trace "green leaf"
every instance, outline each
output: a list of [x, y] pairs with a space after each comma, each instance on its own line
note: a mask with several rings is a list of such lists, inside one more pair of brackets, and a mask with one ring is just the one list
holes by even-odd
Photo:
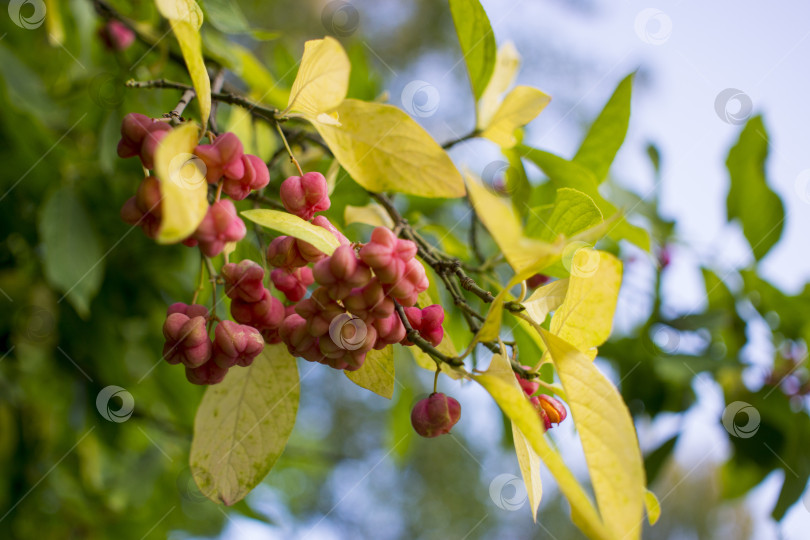
[[201, 10], [194, 0], [156, 0], [156, 4], [160, 12], [169, 22], [177, 40], [191, 78], [200, 112], [202, 126], [206, 128], [211, 108], [211, 96], [210, 81], [203, 57], [201, 41], [199, 30], [203, 22], [203, 15]]
[[743, 232], [751, 247], [756, 260], [761, 260], [779, 240], [783, 231], [785, 214], [783, 203], [779, 197], [768, 185], [765, 172], [765, 164], [768, 153], [768, 135], [761, 116], [755, 116], [748, 121], [741, 133], [738, 141], [730, 150], [726, 163], [730, 176], [730, 187], [727, 200], [728, 221], [736, 219], [741, 223]]
[[549, 446], [544, 437], [544, 429], [537, 413], [524, 394], [510, 370], [509, 376], [498, 372], [473, 375], [472, 378], [488, 391], [502, 410], [525, 437], [531, 447], [544, 463], [554, 477], [560, 490], [567, 499], [572, 509], [572, 516], [576, 524], [589, 538], [607, 540], [611, 538], [590, 499], [557, 452]]
[[245, 34], [251, 31], [250, 26], [244, 14], [235, 0], [203, 0], [202, 4], [207, 14], [207, 18], [208, 22], [221, 32], [229, 34]]
[[72, 188], [62, 187], [53, 192], [43, 205], [39, 219], [38, 227], [40, 239], [44, 245], [44, 269], [47, 280], [56, 288], [61, 291], [82, 318], [88, 318], [90, 302], [99, 290], [104, 274], [104, 258], [99, 238], [86, 211]]
[[[598, 190], [598, 182], [593, 172], [578, 163], [572, 162], [548, 152], [521, 145], [517, 148], [523, 157], [527, 158], [540, 168], [549, 178], [556, 188], [570, 187], [580, 191], [591, 197], [606, 220], [620, 212], [614, 205], [602, 197]], [[608, 236], [616, 241], [624, 239], [647, 251], [650, 251], [650, 238], [648, 232], [627, 222], [624, 216], [620, 216], [617, 222], [610, 228]]]
[[316, 121], [312, 122], [341, 165], [359, 185], [371, 191], [392, 191], [433, 198], [454, 198], [463, 196], [465, 192], [463, 179], [445, 151], [428, 133], [403, 111], [390, 105], [346, 99], [335, 111], [341, 125], [328, 124]]
[[632, 86], [635, 73], [631, 73], [620, 82], [607, 104], [592, 125], [575, 156], [573, 161], [591, 170], [599, 183], [606, 178], [610, 167], [619, 149], [623, 143], [627, 132], [630, 117]]
[[483, 130], [480, 136], [488, 139], [505, 149], [513, 147], [519, 142], [514, 135], [515, 130], [529, 123], [547, 106], [552, 98], [538, 89], [527, 86], [517, 86], [508, 94]]
[[302, 240], [309, 243], [327, 255], [331, 255], [340, 244], [331, 232], [321, 227], [312, 224], [292, 214], [281, 211], [266, 209], [253, 209], [240, 212], [243, 217], [262, 226]]
[[395, 371], [393, 351], [393, 346], [388, 346], [381, 350], [372, 350], [367, 353], [365, 361], [363, 365], [360, 369], [353, 371], [344, 371], [345, 375], [353, 382], [359, 386], [369, 390], [380, 396], [391, 399], [394, 391], [395, 375]]
[[542, 329], [538, 330], [545, 341], [567, 396], [572, 415], [580, 436], [600, 514], [613, 538], [633, 540], [640, 538], [644, 498], [646, 488], [642, 459], [632, 418], [617, 389], [595, 366], [587, 356], [559, 337]]
[[330, 36], [323, 39], [306, 41], [305, 47], [298, 73], [291, 89], [287, 110], [302, 113], [310, 119], [332, 110], [339, 106], [346, 96], [348, 88], [351, 65], [348, 56], [343, 48], [337, 40]]
[[377, 227], [394, 228], [394, 223], [390, 216], [380, 204], [373, 202], [365, 206], [357, 206], [347, 205], [344, 210], [344, 224], [349, 225], [355, 223], [360, 223]]
[[591, 197], [581, 191], [571, 188], [561, 188], [557, 190], [555, 202], [550, 209], [535, 208], [530, 213], [526, 227], [526, 234], [551, 243], [561, 235], [569, 238], [602, 222], [603, 218], [602, 214]]
[[231, 369], [222, 383], [208, 387], [196, 414], [190, 460], [192, 474], [201, 492], [213, 501], [231, 505], [242, 499], [265, 477], [284, 450], [295, 423], [300, 392], [298, 371], [295, 358], [290, 355], [283, 344], [267, 345], [249, 367]]
[[493, 73], [495, 65], [497, 50], [494, 36], [489, 20], [485, 11], [478, 0], [450, 0], [449, 4], [469, 76], [473, 94], [476, 101], [481, 97]]
[[207, 199], [208, 187], [203, 170], [200, 166], [201, 161], [192, 154], [199, 138], [199, 129], [194, 123], [188, 122], [172, 130], [161, 140], [155, 153], [155, 173], [160, 182], [162, 218], [156, 241], [163, 244], [180, 242], [191, 235], [203, 219], [209, 207]]

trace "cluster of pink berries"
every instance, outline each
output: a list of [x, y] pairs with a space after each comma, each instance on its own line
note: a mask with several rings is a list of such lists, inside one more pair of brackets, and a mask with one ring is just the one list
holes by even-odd
[[[534, 395], [539, 388], [540, 384], [536, 382], [525, 379], [516, 374], [516, 377], [522, 389], [538, 412], [539, 415], [544, 424], [546, 430], [551, 429], [553, 424], [560, 424], [567, 416], [567, 411], [560, 401], [555, 398], [545, 394]], [[524, 369], [530, 370], [531, 368], [527, 366], [523, 366]]]
[[[245, 154], [240, 140], [233, 133], [225, 133], [208, 144], [198, 145], [193, 152], [205, 166], [205, 177], [209, 184], [221, 184], [221, 192], [234, 200], [241, 200], [247, 197], [251, 191], [265, 187], [269, 181], [269, 172], [265, 163], [257, 156]], [[233, 201], [223, 198], [210, 205], [204, 218], [192, 235], [184, 241], [185, 246], [199, 246], [204, 254], [211, 257], [219, 254], [227, 243], [241, 240], [246, 234], [245, 224], [238, 216]], [[153, 169], [155, 152], [160, 142], [172, 128], [168, 123], [135, 113], [130, 113], [122, 120], [121, 139], [118, 144], [118, 155], [123, 158], [138, 156], [145, 169]], [[161, 202], [160, 179], [148, 175], [140, 185], [135, 196], [126, 201], [121, 211], [122, 220], [133, 225], [139, 225], [147, 236], [154, 238], [157, 234], [161, 220]]]
[[224, 320], [217, 323], [214, 333], [214, 340], [210, 339], [208, 326], [212, 321], [206, 307], [197, 304], [187, 305], [180, 302], [169, 306], [163, 330], [165, 340], [163, 355], [169, 364], [182, 363], [185, 367], [187, 380], [195, 384], [216, 384], [223, 380], [229, 368], [235, 366], [248, 367], [264, 347], [264, 340], [258, 330], [251, 326]]
[[[438, 345], [443, 337], [442, 323], [444, 316], [442, 306], [414, 307], [419, 294], [427, 289], [428, 281], [424, 268], [415, 257], [417, 248], [411, 241], [399, 239], [388, 229], [380, 227], [373, 231], [370, 242], [358, 249], [323, 216], [317, 214], [330, 208], [326, 179], [320, 173], [312, 172], [288, 178], [280, 186], [281, 203], [291, 213], [329, 231], [340, 245], [329, 257], [307, 242], [287, 236], [276, 237], [268, 247], [267, 261], [275, 268], [270, 275], [274, 285], [295, 305], [287, 310], [278, 330], [278, 339], [284, 342], [291, 354], [338, 369], [355, 370], [362, 366], [368, 351], [397, 343], [408, 344], [405, 327], [395, 311], [395, 300], [405, 307], [407, 317], [413, 328], [434, 345]], [[313, 284], [319, 286], [305, 299], [308, 287]]]

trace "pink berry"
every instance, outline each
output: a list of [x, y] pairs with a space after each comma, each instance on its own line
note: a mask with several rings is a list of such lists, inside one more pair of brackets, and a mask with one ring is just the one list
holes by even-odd
[[342, 245], [336, 249], [331, 256], [316, 263], [313, 268], [314, 280], [327, 289], [330, 297], [335, 300], [340, 300], [346, 297], [351, 293], [352, 289], [365, 286], [371, 279], [370, 269], [355, 256], [354, 249], [349, 245]]
[[[428, 341], [434, 346], [438, 346], [441, 342], [443, 338], [443, 332], [442, 323], [444, 319], [444, 313], [443, 308], [439, 305], [432, 305], [420, 310], [418, 307], [406, 307], [404, 310], [407, 318], [411, 326], [414, 330], [418, 331], [421, 337]], [[413, 345], [406, 337], [401, 343], [408, 346]]]
[[283, 321], [285, 312], [284, 307], [279, 300], [272, 296], [269, 290], [263, 289], [261, 300], [254, 302], [247, 302], [240, 298], [233, 299], [231, 303], [231, 314], [234, 320], [242, 324], [254, 327], [261, 332], [266, 329], [271, 329], [278, 328]]
[[308, 286], [314, 282], [311, 269], [306, 267], [289, 270], [287, 269], [277, 268], [271, 272], [271, 279], [278, 290], [285, 294], [285, 297], [292, 302], [298, 302], [305, 296]]
[[345, 309], [330, 297], [327, 290], [322, 287], [315, 290], [309, 298], [299, 301], [295, 308], [296, 313], [305, 319], [308, 331], [313, 337], [319, 337], [328, 333], [333, 319], [338, 316], [345, 313]]
[[245, 367], [251, 364], [253, 360], [263, 349], [264, 341], [259, 331], [250, 326], [237, 324], [231, 321], [223, 320], [216, 326], [214, 338], [212, 360], [219, 366], [223, 368], [229, 368], [235, 365]]
[[243, 147], [241, 142], [235, 134], [229, 132], [218, 136], [212, 144], [198, 145], [193, 153], [202, 159], [206, 167], [206, 178], [209, 183], [215, 184], [223, 177], [232, 180], [240, 180], [245, 174], [245, 164], [243, 160]]
[[268, 264], [278, 268], [284, 268], [288, 269], [305, 266], [307, 265], [307, 260], [303, 258], [298, 248], [298, 242], [296, 238], [289, 236], [280, 236], [272, 240], [267, 250], [267, 256]]
[[123, 118], [121, 128], [121, 138], [118, 144], [117, 149], [118, 156], [122, 158], [127, 158], [139, 155], [143, 140], [147, 133], [148, 127], [156, 121], [151, 118], [138, 113], [129, 113]]
[[[291, 354], [303, 357], [304, 353], [310, 350], [314, 346], [317, 348], [316, 338], [310, 333], [307, 327], [307, 322], [304, 318], [297, 314], [293, 314], [286, 317], [279, 328], [279, 335]], [[313, 362], [319, 360], [309, 360]]]
[[160, 184], [157, 178], [152, 176], [147, 176], [140, 184], [135, 196], [126, 201], [121, 210], [121, 217], [123, 221], [131, 225], [138, 225], [149, 238], [156, 238], [161, 222], [161, 199]]
[[244, 154], [241, 159], [244, 167], [244, 175], [237, 179], [226, 176], [223, 185], [223, 192], [234, 200], [242, 200], [247, 197], [252, 190], [258, 190], [264, 188], [269, 182], [269, 172], [267, 166], [261, 159], [254, 155]]
[[232, 299], [239, 298], [246, 302], [257, 302], [261, 300], [264, 294], [264, 287], [263, 283], [265, 271], [260, 265], [250, 260], [246, 259], [241, 261], [237, 264], [231, 263], [226, 264], [222, 267], [221, 274], [225, 282], [225, 292], [228, 297]]
[[194, 304], [189, 305], [179, 302], [169, 306], [167, 310], [167, 316], [176, 313], [180, 313], [190, 318], [200, 316], [206, 319], [209, 317], [209, 309], [202, 305]]
[[142, 164], [147, 169], [154, 169], [154, 157], [160, 142], [168, 133], [171, 129], [170, 125], [164, 122], [155, 121], [147, 128], [147, 132], [143, 139], [139, 153]]
[[246, 233], [246, 228], [244, 223], [237, 215], [235, 207], [232, 201], [223, 199], [211, 205], [202, 221], [193, 235], [199, 242], [201, 249], [206, 256], [211, 257], [218, 255], [228, 242], [236, 242], [242, 239]]
[[[522, 389], [526, 395], [531, 397], [539, 388], [540, 384], [537, 382], [525, 379], [517, 374], [515, 375]], [[531, 370], [532, 368], [528, 366], [521, 366], [527, 370]]]
[[394, 312], [394, 305], [393, 300], [387, 297], [384, 292], [382, 285], [377, 278], [373, 278], [368, 284], [361, 288], [353, 289], [349, 295], [343, 300], [344, 305], [349, 312], [354, 314], [364, 320], [387, 318]]
[[199, 366], [194, 368], [186, 366], [185, 372], [187, 380], [193, 384], [202, 385], [208, 385], [217, 384], [223, 381], [229, 368], [221, 368], [214, 360], [210, 360]]
[[[308, 262], [317, 262], [327, 257], [326, 255], [309, 243], [299, 239], [297, 243], [298, 250], [302, 257]], [[319, 215], [313, 218], [311, 222], [312, 224], [323, 228], [331, 232], [342, 246], [350, 244], [349, 240], [324, 216]]]
[[388, 295], [394, 298], [403, 306], [412, 306], [416, 304], [419, 294], [428, 289], [429, 283], [424, 267], [417, 259], [410, 259], [405, 265], [405, 269], [400, 279], [392, 284], [384, 284], [384, 289]]
[[374, 320], [372, 324], [377, 332], [378, 337], [374, 348], [379, 350], [389, 345], [402, 342], [405, 338], [406, 332], [398, 313], [394, 312], [389, 317]]
[[411, 421], [415, 430], [420, 436], [430, 438], [449, 433], [451, 429], [460, 419], [460, 405], [456, 400], [441, 393], [433, 393], [427, 398], [420, 400], [414, 407], [411, 414]]
[[384, 227], [376, 227], [372, 233], [370, 241], [361, 249], [359, 254], [361, 259], [374, 270], [375, 275], [385, 284], [393, 284], [400, 280], [405, 272], [407, 263], [415, 256], [417, 249], [415, 244], [408, 240], [398, 239], [391, 230]]
[[165, 339], [163, 354], [168, 363], [173, 364], [182, 363], [189, 367], [198, 367], [210, 359], [212, 352], [212, 344], [208, 336], [205, 317], [199, 316], [189, 317], [181, 313], [172, 313], [167, 317], [163, 327], [163, 332]]
[[135, 35], [133, 31], [117, 20], [109, 20], [99, 31], [99, 36], [104, 44], [108, 49], [120, 51], [126, 50], [135, 41]]
[[287, 178], [281, 185], [280, 194], [282, 202], [287, 211], [307, 221], [311, 220], [315, 213], [327, 210], [331, 205], [328, 194], [328, 185], [323, 175], [317, 172], [309, 172], [300, 177], [295, 176]]

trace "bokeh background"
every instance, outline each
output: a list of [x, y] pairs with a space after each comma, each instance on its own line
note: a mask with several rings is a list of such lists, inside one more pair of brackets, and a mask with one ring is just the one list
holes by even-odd
[[[580, 538], [551, 479], [546, 478], [538, 525], [532, 523], [504, 420], [483, 390], [444, 382], [461, 403], [465, 415], [451, 436], [424, 441], [412, 435], [407, 417], [412, 403], [428, 390], [433, 376], [412, 366], [407, 352], [397, 358], [397, 390], [391, 403], [356, 387], [339, 373], [301, 361], [301, 407], [291, 443], [265, 482], [245, 500], [229, 510], [205, 500], [194, 487], [187, 463], [193, 416], [203, 390], [186, 383], [182, 373], [160, 362], [165, 305], [191, 296], [198, 262], [191, 249], [158, 246], [120, 221], [118, 212], [141, 178], [136, 164], [115, 157], [119, 119], [132, 110], [157, 116], [176, 105], [177, 92], [123, 89], [125, 79], [186, 78], [167, 56], [171, 39], [151, 51], [139, 44], [116, 54], [104, 48], [95, 33], [101, 24], [90, 0], [9, 1], [9, 15], [0, 12], [0, 437], [0, 535], [9, 538]], [[630, 130], [606, 190], [654, 234], [652, 256], [629, 246], [607, 246], [622, 253], [626, 270], [614, 336], [597, 362], [619, 385], [635, 416], [652, 488], [662, 501], [663, 516], [644, 538], [805, 538], [810, 524], [810, 496], [803, 495], [810, 472], [810, 429], [805, 396], [810, 266], [806, 233], [810, 228], [810, 172], [807, 87], [810, 7], [799, 1], [768, 8], [756, 2], [659, 3], [595, 0], [483, 0], [499, 44], [512, 40], [524, 60], [518, 80], [550, 93], [553, 102], [526, 131], [524, 143], [569, 157], [621, 78], [637, 70]], [[228, 38], [254, 51], [282, 87], [291, 83], [305, 40], [333, 34], [344, 43], [353, 60], [352, 96], [370, 99], [382, 95], [414, 116], [439, 141], [454, 139], [473, 128], [473, 102], [447, 4], [433, 1], [236, 1], [259, 35], [233, 34]], [[782, 240], [757, 264], [737, 222], [727, 222], [728, 174], [724, 162], [745, 121], [761, 113], [770, 141], [766, 175], [786, 207]], [[411, 221], [438, 222], [449, 248], [465, 254], [466, 226], [451, 209], [409, 201]], [[458, 164], [495, 177], [504, 169], [498, 149], [484, 140], [458, 144], [450, 153]], [[736, 400], [749, 405], [758, 421], [753, 437], [724, 428], [720, 416]], [[96, 403], [100, 390], [116, 384], [135, 403], [131, 416], [118, 419]], [[585, 478], [583, 454], [570, 421], [552, 433], [573, 469]], [[112, 6], [147, 26], [160, 24], [150, 1], [112, 2]], [[345, 177], [345, 197], [335, 202], [334, 219], [340, 223], [343, 205], [364, 203]], [[216, 20], [216, 8], [233, 10], [233, 2], [203, 2], [209, 21]], [[207, 27], [206, 41], [213, 49], [229, 29]], [[271, 189], [288, 173], [283, 162], [273, 170]], [[370, 230], [355, 224], [346, 230], [359, 239]], [[542, 173], [527, 165], [532, 182], [543, 183]], [[749, 200], [748, 213], [758, 216], [758, 200]]]

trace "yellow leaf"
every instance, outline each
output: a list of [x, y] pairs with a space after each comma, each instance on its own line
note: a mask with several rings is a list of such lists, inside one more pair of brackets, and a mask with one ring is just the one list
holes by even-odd
[[517, 86], [508, 94], [487, 125], [484, 126], [481, 136], [490, 140], [503, 148], [511, 148], [518, 142], [514, 135], [515, 130], [531, 122], [550, 102], [551, 97], [537, 89], [526, 86]]
[[508, 382], [498, 375], [481, 374], [471, 376], [488, 391], [501, 409], [526, 438], [531, 447], [535, 451], [554, 477], [560, 490], [564, 494], [572, 508], [572, 517], [579, 528], [591, 539], [614, 540], [606, 529], [587, 494], [563, 461], [559, 453], [550, 447], [544, 437], [544, 429], [536, 412], [517, 383]]
[[203, 128], [207, 126], [211, 108], [211, 93], [209, 76], [203, 59], [201, 41], [199, 30], [203, 21], [202, 11], [194, 0], [156, 0], [156, 4], [161, 14], [169, 21], [179, 45], [195, 91]]
[[645, 488], [645, 477], [642, 459], [632, 418], [617, 389], [595, 366], [587, 356], [559, 337], [543, 329], [539, 329], [541, 336], [545, 341], [566, 394], [575, 424], [579, 432], [599, 510], [606, 526], [614, 538], [633, 540], [640, 537]]
[[[570, 260], [570, 276], [566, 298], [553, 315], [550, 327], [551, 332], [573, 345], [583, 353], [604, 343], [610, 334], [622, 277], [622, 266], [620, 261], [611, 254], [587, 248], [580, 248], [574, 253]], [[543, 321], [535, 320], [538, 324]]]
[[381, 205], [373, 202], [363, 207], [347, 205], [344, 210], [344, 221], [346, 225], [354, 223], [360, 223], [370, 225], [376, 227], [394, 228], [394, 223], [390, 216]]
[[502, 96], [513, 83], [515, 79], [521, 63], [521, 57], [512, 42], [506, 42], [498, 48], [495, 67], [492, 75], [484, 92], [478, 102], [477, 111], [477, 129], [481, 130], [488, 125], [500, 105]]
[[507, 261], [517, 274], [523, 274], [528, 268], [539, 270], [547, 261], [549, 257], [559, 254], [561, 248], [555, 244], [551, 244], [524, 236], [522, 224], [509, 199], [499, 197], [483, 186], [478, 180], [468, 173], [466, 179], [470, 198], [477, 214], [503, 253]]
[[531, 296], [522, 303], [526, 308], [526, 314], [538, 325], [542, 324], [549, 313], [557, 309], [563, 302], [567, 294], [569, 279], [563, 279], [554, 281], [536, 289]]
[[349, 78], [351, 66], [349, 59], [343, 48], [337, 40], [330, 36], [323, 39], [306, 41], [304, 51], [298, 73], [291, 89], [287, 110], [302, 113], [313, 116], [335, 109], [344, 99], [348, 90]]
[[199, 139], [199, 128], [192, 123], [186, 123], [172, 130], [161, 140], [155, 153], [155, 173], [160, 182], [162, 218], [156, 241], [163, 244], [180, 242], [192, 234], [205, 216], [209, 206], [207, 200], [208, 187], [200, 160], [192, 154]]
[[536, 523], [537, 513], [542, 496], [542, 486], [540, 474], [540, 459], [520, 430], [512, 422], [512, 431], [515, 450], [521, 472], [527, 492], [533, 519]]
[[645, 506], [647, 514], [648, 521], [650, 525], [654, 525], [660, 517], [661, 511], [660, 503], [654, 493], [646, 489], [644, 497]]
[[388, 399], [391, 399], [393, 395], [395, 379], [395, 370], [393, 352], [393, 346], [388, 346], [381, 350], [372, 350], [367, 353], [365, 361], [363, 365], [360, 369], [353, 371], [344, 371], [346, 377], [359, 386]]
[[347, 99], [336, 109], [342, 125], [338, 126], [315, 122], [314, 125], [341, 165], [359, 185], [371, 191], [392, 191], [433, 198], [452, 198], [464, 196], [465, 192], [463, 179], [445, 151], [428, 133], [403, 111], [390, 105]]
[[321, 227], [312, 224], [292, 214], [281, 211], [266, 209], [252, 209], [241, 212], [242, 216], [262, 226], [305, 241], [311, 244], [325, 254], [331, 255], [340, 244], [331, 232]]

